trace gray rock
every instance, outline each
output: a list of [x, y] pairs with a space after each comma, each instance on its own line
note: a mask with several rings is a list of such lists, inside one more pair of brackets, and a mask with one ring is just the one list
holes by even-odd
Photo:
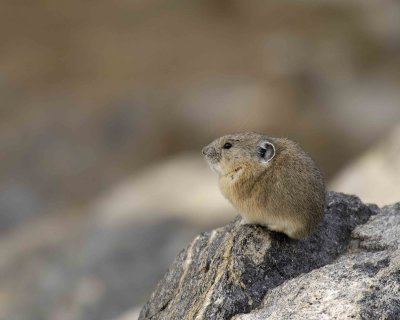
[[374, 205], [365, 205], [357, 197], [331, 192], [327, 196], [326, 214], [321, 224], [313, 234], [301, 241], [292, 240], [281, 234], [271, 232], [260, 226], [241, 225], [239, 217], [226, 226], [198, 236], [181, 252], [140, 313], [139, 319], [234, 319], [238, 320], [271, 319], [342, 319], [346, 318], [365, 319], [398, 319], [400, 315], [400, 256], [398, 235], [400, 231], [400, 204], [381, 209]]

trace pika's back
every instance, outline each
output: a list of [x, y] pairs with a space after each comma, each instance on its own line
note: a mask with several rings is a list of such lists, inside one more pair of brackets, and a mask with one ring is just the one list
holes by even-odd
[[264, 185], [269, 185], [269, 205], [272, 211], [285, 211], [289, 213], [289, 216], [296, 216], [297, 219], [302, 220], [307, 227], [307, 232], [310, 232], [318, 224], [322, 217], [325, 205], [325, 186], [323, 177], [316, 164], [308, 154], [296, 143], [287, 139], [278, 138], [274, 140], [277, 147], [277, 154], [270, 168], [272, 180], [269, 182], [264, 180], [259, 186], [261, 190]]

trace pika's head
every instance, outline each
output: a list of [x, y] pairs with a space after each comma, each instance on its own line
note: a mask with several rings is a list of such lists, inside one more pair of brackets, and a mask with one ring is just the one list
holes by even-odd
[[214, 171], [221, 176], [249, 167], [265, 168], [269, 166], [270, 162], [274, 159], [276, 152], [274, 141], [266, 136], [257, 133], [247, 132], [242, 133], [232, 134], [223, 136], [215, 140], [205, 147], [203, 148], [202, 152], [211, 168]]

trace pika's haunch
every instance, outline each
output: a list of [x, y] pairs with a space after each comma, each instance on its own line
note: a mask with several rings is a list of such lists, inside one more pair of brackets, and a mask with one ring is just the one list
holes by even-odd
[[273, 138], [257, 133], [246, 132], [220, 137], [201, 150], [210, 166], [219, 176], [219, 185], [223, 194], [239, 212], [246, 223], [263, 225], [271, 230], [284, 233], [293, 239], [300, 239], [308, 236], [319, 223], [323, 217], [325, 204], [325, 188], [322, 176], [313, 160], [294, 142], [285, 138]]

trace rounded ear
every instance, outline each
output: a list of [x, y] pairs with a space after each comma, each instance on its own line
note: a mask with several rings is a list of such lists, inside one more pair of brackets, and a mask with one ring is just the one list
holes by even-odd
[[272, 160], [275, 155], [275, 146], [271, 143], [267, 141], [263, 141], [257, 148], [257, 153], [261, 159], [265, 162], [268, 162]]

